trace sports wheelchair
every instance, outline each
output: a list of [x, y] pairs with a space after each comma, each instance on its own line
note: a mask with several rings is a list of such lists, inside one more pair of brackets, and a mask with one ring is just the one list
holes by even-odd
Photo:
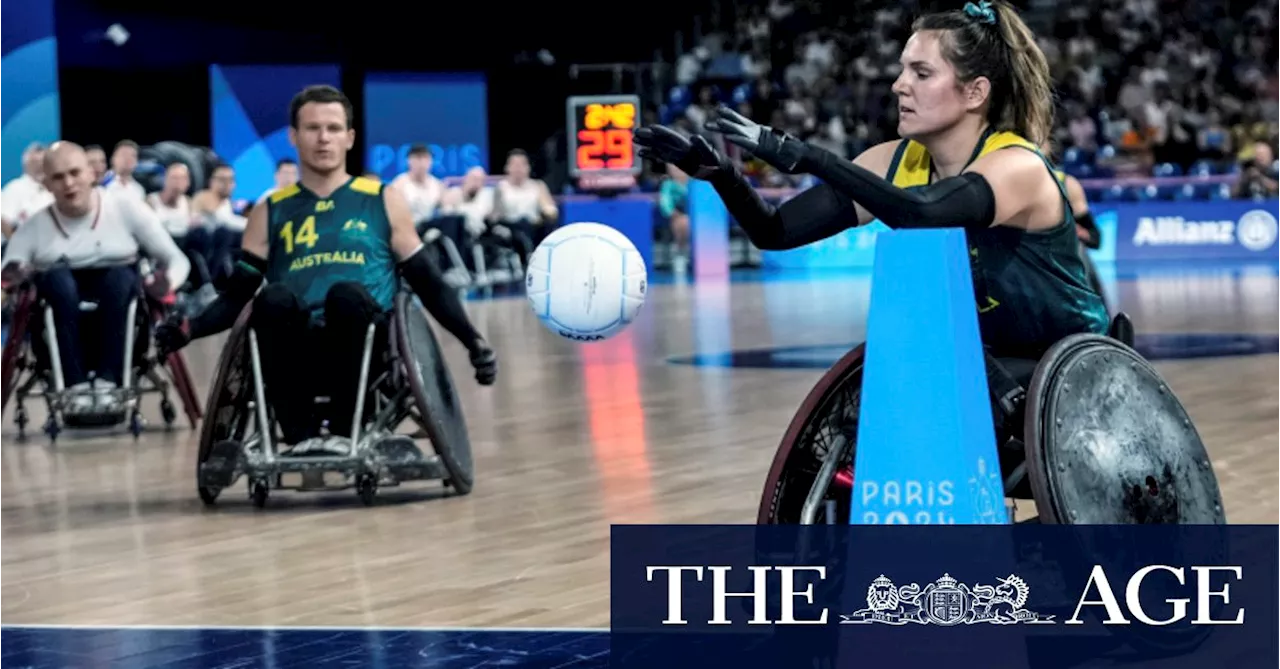
[[[408, 291], [402, 290], [395, 298], [386, 354], [374, 357], [376, 325], [371, 325], [366, 334], [350, 439], [344, 454], [311, 455], [305, 441], [282, 453], [273, 413], [268, 405], [256, 334], [248, 324], [253, 304], [245, 306], [228, 336], [210, 392], [197, 458], [197, 492], [206, 506], [215, 504], [220, 492], [246, 476], [249, 496], [256, 508], [264, 508], [271, 490], [330, 491], [354, 488], [365, 505], [374, 504], [378, 489], [414, 480], [440, 480], [459, 494], [469, 494], [473, 484], [473, 466], [469, 438], [459, 397], [425, 310]], [[404, 420], [411, 420], [421, 429], [411, 438], [395, 433]], [[424, 454], [412, 441], [422, 435], [430, 439], [435, 455]], [[371, 404], [372, 414], [364, 415]]]
[[[202, 413], [191, 376], [181, 353], [170, 354], [162, 360], [156, 358], [151, 342], [152, 328], [166, 317], [169, 307], [150, 296], [139, 286], [137, 296], [129, 303], [127, 321], [135, 324], [125, 336], [124, 376], [107, 409], [76, 410], [72, 393], [65, 386], [52, 308], [40, 299], [32, 282], [24, 281], [12, 288], [7, 299], [11, 319], [9, 335], [3, 349], [3, 407], [15, 394], [16, 410], [14, 419], [19, 431], [19, 439], [24, 439], [29, 418], [25, 403], [33, 394], [44, 399], [49, 412], [42, 430], [54, 442], [63, 428], [106, 428], [128, 421], [130, 431], [136, 440], [145, 428], [140, 399], [146, 394], [159, 394], [162, 418], [167, 428], [171, 428], [178, 416], [170, 397], [170, 389], [177, 394], [192, 428], [198, 427]], [[79, 305], [82, 313], [92, 316], [98, 305], [86, 300]]]
[[[1000, 374], [988, 356], [988, 378], [995, 397], [996, 435], [1006, 498], [1016, 507], [1016, 500], [1034, 500], [1038, 516], [1024, 521], [1051, 524], [1226, 524], [1220, 489], [1205, 448], [1188, 415], [1154, 368], [1133, 349], [1133, 327], [1126, 314], [1116, 314], [1107, 335], [1075, 334], [1056, 343], [1036, 363], [1028, 384], [1013, 373]], [[769, 470], [757, 518], [757, 524], [843, 524], [849, 522], [861, 394], [864, 345], [859, 345], [840, 359], [811, 390], [786, 431]]]

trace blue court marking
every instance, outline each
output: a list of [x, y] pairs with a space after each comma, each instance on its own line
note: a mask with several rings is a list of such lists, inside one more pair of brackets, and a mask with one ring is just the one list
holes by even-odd
[[[1280, 349], [1280, 336], [1247, 334], [1157, 334], [1137, 335], [1134, 348], [1146, 359], [1150, 361], [1219, 357], [1235, 357], [1279, 353]], [[784, 369], [828, 369], [842, 356], [854, 347], [856, 342], [842, 345], [819, 345], [752, 349], [667, 358], [668, 363], [706, 367]]]
[[10, 626], [0, 627], [0, 660], [6, 668], [55, 669], [93, 667], [124, 669], [199, 667], [297, 669], [343, 668], [432, 669], [473, 669], [479, 667], [514, 667], [534, 669], [580, 669], [608, 667], [609, 641], [608, 630], [435, 628], [431, 629], [353, 628], [221, 628], [137, 627], [133, 628]]

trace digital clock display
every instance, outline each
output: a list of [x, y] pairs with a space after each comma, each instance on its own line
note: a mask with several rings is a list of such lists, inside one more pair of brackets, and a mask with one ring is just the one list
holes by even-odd
[[637, 96], [623, 95], [569, 97], [567, 101], [570, 177], [582, 177], [639, 174], [641, 166], [635, 155], [632, 134], [638, 122], [640, 113], [640, 101]]

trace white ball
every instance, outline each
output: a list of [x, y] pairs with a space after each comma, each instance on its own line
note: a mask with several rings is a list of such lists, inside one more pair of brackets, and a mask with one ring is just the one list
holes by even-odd
[[647, 286], [647, 272], [642, 256], [626, 236], [609, 226], [591, 222], [581, 222], [560, 227], [545, 238], [530, 257], [526, 280], [527, 299], [535, 315], [553, 332], [568, 339], [581, 342], [601, 341], [618, 333], [634, 320], [644, 302]]

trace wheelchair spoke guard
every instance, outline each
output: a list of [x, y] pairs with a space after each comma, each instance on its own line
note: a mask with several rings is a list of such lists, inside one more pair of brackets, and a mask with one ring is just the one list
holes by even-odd
[[440, 457], [449, 473], [449, 482], [459, 494], [469, 493], [474, 481], [474, 468], [469, 437], [460, 399], [438, 342], [424, 309], [416, 303], [408, 293], [402, 292], [396, 298], [394, 333], [397, 352], [411, 389], [415, 404], [434, 449]]
[[1153, 367], [1130, 348], [1106, 336], [1074, 334], [1052, 347], [1038, 365], [1027, 396], [1025, 441], [1027, 448], [1028, 472], [1042, 522], [1070, 524], [1225, 524], [1221, 493], [1205, 448], [1188, 414]]

